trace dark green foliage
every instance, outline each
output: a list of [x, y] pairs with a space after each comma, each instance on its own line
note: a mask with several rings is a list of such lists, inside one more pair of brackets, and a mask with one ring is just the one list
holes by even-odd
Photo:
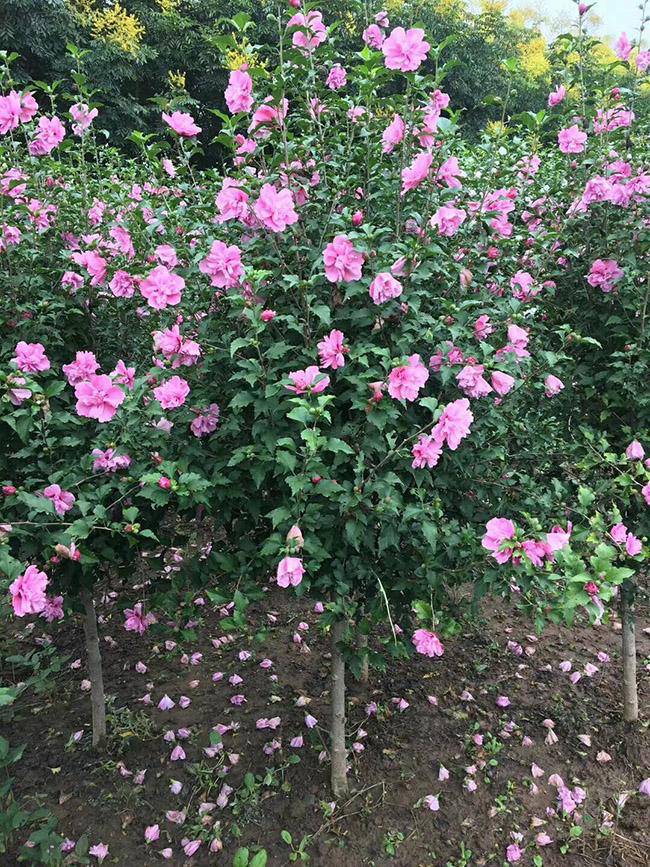
[[[244, 11], [255, 24], [247, 35], [262, 60], [277, 42], [277, 0], [181, 0], [175, 10], [165, 13], [157, 0], [124, 0], [123, 6], [140, 21], [145, 30], [142, 43], [133, 54], [96, 38], [66, 0], [0, 0], [0, 48], [15, 51], [21, 56], [13, 71], [19, 81], [39, 80], [49, 82], [69, 77], [72, 63], [65, 46], [69, 43], [90, 51], [83, 63], [89, 83], [102, 96], [102, 124], [115, 144], [128, 147], [127, 137], [134, 129], [149, 132], [159, 127], [160, 106], [155, 97], [175, 97], [178, 102], [191, 106], [209, 141], [219, 131], [220, 123], [208, 109], [225, 110], [223, 94], [228, 78], [218, 37], [232, 32], [231, 16]], [[516, 27], [500, 13], [458, 16], [440, 13], [429, 0], [406, 2], [399, 13], [391, 14], [391, 26], [422, 23], [435, 43], [454, 37], [445, 54], [452, 66], [445, 83], [453, 105], [463, 109], [463, 123], [467, 131], [473, 134], [500, 111], [485, 106], [485, 97], [505, 94], [508, 79], [501, 63], [535, 32]], [[361, 35], [377, 8], [364, 0], [324, 0], [319, 6], [327, 23], [341, 17], [345, 24], [336, 31], [343, 65], [349, 63], [362, 46]], [[546, 84], [537, 85], [518, 75], [509, 102], [513, 114], [537, 104]], [[169, 72], [184, 72], [187, 92], [171, 94]], [[213, 162], [219, 152], [208, 149], [208, 158]], [[292, 10], [279, 3], [285, 17]]]

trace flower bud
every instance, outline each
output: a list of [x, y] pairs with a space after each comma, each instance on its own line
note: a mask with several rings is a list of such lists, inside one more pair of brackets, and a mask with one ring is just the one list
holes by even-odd
[[304, 542], [304, 538], [302, 533], [298, 525], [294, 524], [287, 533], [286, 540], [288, 544], [293, 543], [293, 546], [298, 550], [302, 549]]

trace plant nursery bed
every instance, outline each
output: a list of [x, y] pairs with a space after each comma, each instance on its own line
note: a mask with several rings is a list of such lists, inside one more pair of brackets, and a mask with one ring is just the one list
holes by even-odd
[[[36, 691], [17, 702], [3, 732], [12, 745], [26, 744], [16, 775], [15, 794], [25, 809], [47, 808], [58, 820], [58, 832], [78, 847], [66, 856], [70, 863], [98, 863], [107, 845], [104, 865], [231, 865], [239, 849], [266, 850], [269, 866], [308, 862], [314, 865], [422, 867], [473, 865], [646, 865], [650, 858], [650, 798], [638, 790], [650, 767], [647, 720], [628, 727], [621, 720], [620, 675], [620, 629], [616, 623], [589, 628], [549, 628], [539, 637], [515, 610], [501, 602], [486, 601], [480, 626], [446, 639], [443, 657], [392, 661], [384, 673], [371, 670], [367, 684], [356, 681], [348, 671], [347, 727], [350, 746], [349, 796], [335, 802], [328, 787], [329, 642], [310, 603], [272, 591], [248, 610], [246, 631], [226, 633], [221, 625], [223, 614], [208, 604], [196, 604], [189, 630], [175, 631], [160, 624], [141, 636], [123, 630], [123, 620], [108, 600], [98, 606], [106, 691], [109, 696], [109, 741], [102, 754], [91, 749], [89, 702], [81, 631], [64, 624], [52, 632], [53, 652]], [[41, 627], [4, 638], [3, 654], [15, 657], [43, 647]], [[647, 708], [650, 638], [640, 623], [638, 634], [640, 705]], [[20, 662], [3, 663], [4, 679], [19, 683], [25, 672]], [[13, 867], [23, 840], [17, 833], [15, 853], [1, 856], [2, 867]], [[158, 825], [158, 839], [145, 843], [145, 828]], [[175, 704], [168, 710], [158, 708], [165, 695]]]

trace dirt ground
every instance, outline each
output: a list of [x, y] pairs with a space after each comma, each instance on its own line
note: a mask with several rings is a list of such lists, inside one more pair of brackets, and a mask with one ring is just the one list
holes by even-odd
[[[614, 625], [568, 629], [551, 627], [537, 638], [528, 621], [501, 603], [485, 603], [482, 624], [446, 641], [443, 658], [392, 662], [385, 673], [371, 672], [367, 685], [348, 677], [348, 729], [353, 743], [349, 799], [333, 806], [328, 784], [328, 760], [319, 755], [327, 746], [329, 645], [311, 605], [275, 589], [249, 611], [249, 631], [221, 644], [220, 613], [207, 605], [197, 607], [194, 636], [166, 649], [159, 627], [141, 636], [124, 631], [122, 615], [109, 605], [100, 608], [100, 632], [112, 731], [107, 752], [99, 756], [90, 748], [90, 703], [81, 683], [86, 676], [81, 631], [69, 622], [51, 630], [57, 652], [66, 659], [59, 674], [51, 675], [42, 694], [19, 700], [12, 720], [1, 728], [11, 743], [27, 743], [17, 775], [16, 794], [27, 806], [45, 805], [58, 817], [60, 833], [73, 840], [87, 833], [91, 847], [100, 841], [110, 848], [103, 865], [231, 865], [238, 847], [265, 848], [271, 867], [289, 864], [292, 848], [280, 836], [288, 830], [295, 851], [302, 847], [311, 865], [423, 867], [506, 864], [506, 848], [516, 842], [522, 853], [519, 865], [600, 865], [632, 867], [650, 864], [650, 798], [637, 791], [642, 780], [650, 775], [650, 751], [647, 732], [650, 637], [638, 624], [641, 723], [630, 730], [620, 720], [620, 633]], [[568, 789], [581, 788], [586, 795], [570, 817], [558, 810], [558, 783], [548, 780], [558, 774]], [[43, 633], [40, 626], [17, 641], [5, 635], [3, 651], [26, 653]], [[236, 725], [225, 733], [212, 758], [205, 754], [212, 728]], [[20, 666], [3, 664], [3, 681], [20, 680]], [[146, 846], [144, 828], [158, 823], [161, 838]], [[182, 841], [204, 839], [192, 857], [184, 855]], [[186, 812], [181, 826], [165, 818], [169, 810]], [[258, 729], [256, 721], [281, 718], [276, 729]], [[224, 808], [218, 804], [224, 782], [233, 789]], [[162, 712], [157, 704], [166, 693], [176, 705]], [[431, 810], [424, 798], [439, 795], [439, 810]], [[224, 850], [214, 853], [207, 848], [220, 835]], [[171, 760], [172, 749], [180, 744], [186, 759]], [[172, 779], [184, 784], [179, 795], [169, 791]], [[14, 856], [0, 856], [3, 867], [18, 864]], [[547, 846], [535, 841], [541, 832], [551, 838]], [[312, 729], [305, 724], [306, 713], [318, 720]], [[173, 850], [166, 862], [159, 853], [168, 846]], [[185, 709], [178, 705], [181, 695], [192, 701]], [[246, 696], [242, 705], [230, 703], [235, 695]], [[276, 739], [272, 756], [262, 748]], [[176, 740], [166, 741], [163, 733], [174, 730]], [[290, 745], [300, 735], [304, 746]]]

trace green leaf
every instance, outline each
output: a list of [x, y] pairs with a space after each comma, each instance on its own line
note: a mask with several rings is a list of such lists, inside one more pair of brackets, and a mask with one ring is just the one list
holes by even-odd
[[286, 830], [282, 830], [280, 835], [282, 840], [288, 845], [291, 846], [292, 844], [292, 835]]
[[266, 867], [267, 862], [268, 858], [266, 850], [260, 850], [250, 861], [249, 867]]
[[266, 514], [266, 517], [270, 519], [275, 530], [278, 526], [291, 517], [291, 513], [289, 509], [285, 507], [279, 507]]
[[336, 437], [328, 438], [326, 449], [330, 452], [348, 454], [354, 454], [354, 450], [344, 441]]
[[233, 16], [231, 20], [233, 24], [238, 31], [244, 31], [249, 23], [251, 23], [251, 20], [248, 15], [244, 12], [240, 12]]
[[44, 497], [35, 495], [25, 491], [22, 491], [17, 494], [16, 499], [25, 504], [32, 513], [54, 514], [53, 507], [51, 501]]
[[437, 546], [438, 530], [436, 525], [426, 521], [422, 523], [422, 531], [424, 536], [434, 552]]
[[233, 860], [233, 867], [249, 867], [249, 852], [248, 848], [242, 847], [236, 853]]
[[430, 622], [432, 618], [432, 612], [430, 603], [422, 600], [417, 600], [413, 603], [412, 607], [419, 621], [426, 622]]
[[311, 310], [320, 320], [325, 326], [329, 325], [331, 321], [331, 311], [329, 307], [325, 305], [316, 305], [311, 308]]
[[16, 690], [11, 688], [5, 687], [0, 687], [0, 707], [5, 707], [11, 705], [15, 701], [16, 697]]
[[12, 581], [16, 579], [23, 571], [23, 564], [10, 555], [8, 548], [5, 546], [0, 546], [0, 572], [8, 577]]
[[298, 406], [293, 409], [287, 414], [287, 418], [293, 420], [300, 422], [304, 424], [309, 424], [312, 420], [312, 414], [306, 407]]
[[438, 407], [438, 402], [436, 398], [430, 397], [425, 397], [419, 400], [419, 404], [424, 407], [431, 410], [433, 413]]
[[259, 463], [251, 463], [249, 466], [249, 470], [250, 474], [254, 481], [257, 488], [260, 488], [267, 474], [267, 467]]
[[580, 486], [578, 492], [578, 499], [579, 503], [583, 509], [588, 510], [595, 500], [595, 494], [589, 489], [583, 486]]
[[236, 354], [238, 350], [242, 349], [249, 346], [250, 342], [249, 338], [237, 338], [231, 342], [230, 347], [230, 354], [231, 358]]
[[84, 858], [88, 855], [89, 845], [90, 847], [88, 835], [84, 834], [79, 838], [75, 847], [74, 852], [78, 857]]
[[156, 542], [160, 541], [159, 540], [155, 533], [149, 529], [144, 529], [139, 531], [138, 536], [144, 538], [150, 539]]
[[79, 540], [86, 539], [90, 534], [95, 526], [92, 520], [86, 518], [82, 518], [73, 522], [68, 529], [68, 533], [72, 539]]
[[282, 450], [278, 450], [275, 455], [276, 459], [276, 463], [293, 473], [295, 470], [297, 462], [297, 457], [295, 454]]
[[253, 403], [255, 399], [253, 395], [244, 391], [239, 391], [230, 402], [229, 407], [232, 409], [236, 409], [243, 408]]

